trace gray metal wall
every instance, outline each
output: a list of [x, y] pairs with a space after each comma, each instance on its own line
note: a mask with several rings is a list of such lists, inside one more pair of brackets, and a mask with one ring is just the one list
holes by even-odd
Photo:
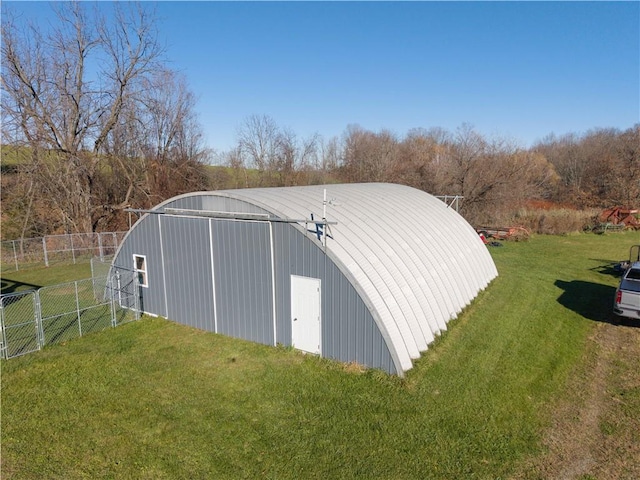
[[133, 254], [147, 256], [147, 277], [149, 288], [140, 287], [140, 310], [169, 318], [166, 306], [164, 288], [164, 270], [162, 266], [162, 254], [159, 215], [149, 215], [142, 221], [137, 223], [134, 230], [129, 233], [121, 245], [113, 262], [114, 266], [130, 270], [134, 269]]
[[[348, 362], [352, 361], [392, 373], [398, 373], [385, 342], [369, 311], [357, 292], [335, 264], [327, 257], [319, 244], [292, 224], [198, 218], [150, 214], [136, 224], [122, 246], [113, 264], [131, 268], [134, 254], [147, 255], [149, 288], [142, 288], [143, 310], [197, 328], [267, 344], [291, 345], [291, 309], [290, 276], [295, 275], [320, 278], [322, 287], [322, 356]], [[266, 213], [263, 209], [249, 203], [225, 197], [195, 195], [180, 198], [166, 205], [171, 208], [200, 209], [247, 213]]]
[[312, 238], [312, 233], [307, 236], [290, 224], [273, 224], [274, 238], [276, 285], [276, 309], [278, 313], [278, 341], [286, 345], [291, 345], [291, 320], [290, 275], [298, 275], [321, 279], [322, 292], [321, 301], [322, 356], [348, 362], [353, 361], [392, 373], [397, 373], [385, 342], [369, 311], [356, 291], [344, 275]]
[[[180, 218], [167, 215], [158, 216], [162, 233], [163, 260], [159, 264], [164, 267], [166, 287], [167, 313], [166, 317], [181, 323], [186, 324], [205, 330], [214, 331], [212, 270], [209, 243], [209, 226], [207, 220], [192, 218]], [[146, 258], [149, 268], [157, 263], [156, 259]]]
[[211, 219], [213, 238], [213, 252], [215, 276], [218, 333], [267, 344], [274, 345], [273, 294], [272, 269], [269, 224], [262, 222], [247, 222]]

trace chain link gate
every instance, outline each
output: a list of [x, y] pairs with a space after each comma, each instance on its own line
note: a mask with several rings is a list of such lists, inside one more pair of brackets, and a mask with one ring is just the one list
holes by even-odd
[[108, 276], [89, 279], [45, 287], [35, 290], [4, 295], [0, 297], [0, 318], [1, 336], [0, 355], [6, 359], [39, 350], [45, 345], [59, 343], [94, 332], [113, 327], [139, 319], [139, 286], [134, 272], [119, 270]]
[[140, 289], [137, 273], [132, 271], [117, 271], [110, 277], [110, 282], [105, 289], [105, 294], [112, 298], [113, 313], [112, 317], [113, 327], [139, 319], [140, 315]]
[[41, 346], [38, 317], [37, 291], [32, 291], [12, 293], [0, 297], [0, 317], [2, 334], [1, 339], [1, 352], [2, 358], [11, 358], [39, 350]]

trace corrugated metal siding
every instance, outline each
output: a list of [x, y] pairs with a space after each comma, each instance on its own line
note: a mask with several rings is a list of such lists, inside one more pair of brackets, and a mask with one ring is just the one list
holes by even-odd
[[168, 202], [165, 207], [186, 209], [195, 210], [203, 210], [203, 196], [197, 195], [189, 195], [187, 196], [182, 196]]
[[146, 215], [143, 221], [139, 221], [129, 233], [118, 251], [113, 263], [115, 267], [119, 267], [129, 270], [133, 269], [133, 254], [145, 255], [147, 259], [147, 272], [149, 288], [140, 288], [141, 296], [140, 301], [141, 309], [145, 312], [163, 316], [167, 316], [164, 289], [164, 274], [162, 266], [161, 243], [159, 232], [159, 217], [155, 215]]
[[225, 212], [240, 213], [267, 213], [264, 209], [247, 202], [233, 198], [222, 196], [217, 196], [208, 195], [199, 197], [202, 199], [202, 209], [204, 210]]
[[166, 283], [166, 294], [168, 309], [167, 317], [178, 322], [208, 331], [214, 331], [213, 286], [211, 267], [209, 232], [209, 220], [198, 218], [182, 218], [170, 216], [158, 216], [161, 225]]
[[212, 224], [217, 313], [218, 333], [272, 345], [274, 345], [272, 275], [269, 223], [211, 220]]
[[321, 322], [322, 348], [322, 356], [346, 362], [354, 362], [398, 374], [388, 348], [371, 314], [356, 291], [342, 273], [318, 245], [290, 224], [273, 223], [275, 252], [276, 278], [277, 341], [285, 345], [291, 345], [291, 317], [290, 276], [295, 275], [321, 279], [322, 293], [321, 299], [322, 317]]

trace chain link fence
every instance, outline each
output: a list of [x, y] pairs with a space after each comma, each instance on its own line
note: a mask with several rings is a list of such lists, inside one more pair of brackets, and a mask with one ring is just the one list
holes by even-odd
[[106, 255], [102, 257], [92, 257], [90, 262], [91, 270], [91, 274], [92, 278], [102, 277], [106, 277], [109, 273], [114, 255]]
[[46, 345], [59, 343], [91, 333], [139, 319], [139, 288], [136, 274], [131, 271], [118, 270], [110, 275], [45, 287], [35, 290], [13, 293], [0, 296], [0, 357], [7, 359], [40, 350]]
[[40, 264], [48, 266], [55, 263], [64, 262], [76, 263], [78, 259], [96, 256], [101, 259], [114, 254], [127, 232], [102, 232], [98, 233], [54, 235], [42, 237], [4, 241], [0, 242], [0, 267], [2, 272], [17, 271], [21, 268], [31, 267]]

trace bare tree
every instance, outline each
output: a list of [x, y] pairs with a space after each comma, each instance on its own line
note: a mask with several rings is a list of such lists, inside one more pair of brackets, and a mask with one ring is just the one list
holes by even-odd
[[638, 124], [619, 135], [615, 147], [615, 162], [610, 174], [611, 196], [612, 203], [638, 207], [640, 207], [640, 124]]
[[466, 204], [477, 201], [472, 194], [478, 178], [483, 175], [478, 175], [483, 158], [490, 154], [489, 146], [486, 140], [468, 124], [464, 124], [458, 128], [455, 135], [446, 145], [446, 151], [447, 171], [446, 188], [457, 194], [465, 196]]
[[238, 131], [238, 145], [236, 151], [241, 156], [242, 160], [237, 159], [236, 155], [231, 155], [230, 159], [257, 169], [259, 186], [282, 186], [306, 183], [302, 178], [302, 174], [313, 161], [317, 153], [318, 138], [316, 134], [306, 139], [299, 139], [292, 130], [280, 128], [272, 117], [254, 115], [247, 118]]
[[202, 133], [195, 114], [195, 96], [188, 90], [185, 78], [169, 70], [162, 70], [146, 79], [143, 85], [145, 94], [141, 98], [140, 118], [145, 128], [147, 141], [143, 145], [143, 157], [148, 167], [146, 181], [151, 193], [151, 205], [162, 199], [194, 189], [199, 189], [205, 186], [205, 174], [201, 167], [209, 161], [209, 151], [204, 145]]
[[103, 205], [102, 215], [96, 214], [93, 221], [105, 221], [122, 209], [129, 206], [148, 208], [164, 199], [184, 192], [206, 188], [209, 182], [204, 166], [209, 161], [210, 152], [204, 145], [201, 131], [194, 112], [195, 98], [188, 89], [184, 78], [172, 71], [160, 70], [142, 80], [142, 90], [137, 96], [139, 101], [123, 108], [119, 119], [103, 144], [104, 156], [109, 165], [109, 175], [103, 178], [101, 184], [106, 188], [105, 195], [110, 200]]
[[498, 138], [488, 140], [468, 125], [462, 125], [453, 136], [445, 137], [444, 153], [438, 162], [434, 176], [439, 183], [436, 188], [442, 192], [464, 196], [461, 211], [470, 222], [475, 223], [495, 222], [521, 207], [529, 199], [548, 195], [548, 186], [554, 182], [556, 177], [555, 172], [544, 156], [523, 150], [509, 140]]
[[398, 141], [394, 134], [387, 130], [376, 133], [365, 130], [356, 125], [349, 125], [344, 136], [344, 158], [342, 170], [347, 181], [356, 182], [382, 182], [389, 181], [391, 172], [397, 161], [398, 147]]
[[317, 153], [317, 134], [305, 139], [299, 139], [294, 132], [288, 129], [282, 129], [277, 137], [276, 152], [274, 162], [270, 167], [272, 179], [272, 184], [279, 186], [286, 186], [302, 184], [306, 184], [307, 182], [304, 174], [308, 171], [315, 162], [315, 158]]
[[61, 215], [52, 208], [46, 210], [38, 208], [38, 199], [42, 197], [33, 180], [33, 170], [36, 166], [31, 162], [32, 152], [24, 148], [4, 143], [1, 148], [3, 162], [2, 169], [0, 195], [0, 205], [2, 209], [2, 234], [4, 238], [23, 238], [27, 236], [38, 236], [46, 233], [46, 224], [61, 222]]
[[232, 173], [230, 188], [249, 188], [250, 186], [248, 170], [244, 162], [240, 147], [237, 147], [226, 152], [223, 152], [220, 156], [221, 163], [229, 168]]
[[[57, 162], [62, 154], [68, 158], [69, 163], [79, 167], [83, 160], [82, 148], [84, 139], [97, 120], [95, 116], [81, 114], [82, 106], [86, 105], [85, 94], [85, 60], [97, 42], [95, 36], [84, 28], [85, 22], [84, 14], [77, 4], [71, 4], [66, 16], [58, 11], [62, 26], [44, 39], [39, 30], [32, 25], [27, 32], [21, 34], [10, 16], [4, 17], [2, 27], [3, 107], [6, 121], [17, 127], [16, 132], [28, 145], [33, 147], [34, 163], [41, 163], [36, 171], [46, 174], [57, 171], [51, 164]], [[78, 174], [66, 179], [61, 189], [68, 200], [67, 216], [70, 221], [85, 222], [79, 228], [86, 227], [86, 218], [75, 218], [75, 213], [89, 208], [81, 185], [94, 168], [90, 163]], [[41, 150], [57, 152], [45, 161], [41, 157]], [[52, 178], [44, 185], [60, 178]]]
[[595, 129], [580, 135], [572, 133], [558, 137], [550, 135], [534, 146], [533, 150], [545, 156], [555, 168], [559, 177], [558, 187], [553, 198], [558, 202], [571, 204], [577, 207], [604, 207], [620, 204], [634, 206], [640, 201], [638, 195], [640, 187], [638, 178], [640, 174], [638, 146], [640, 142], [637, 125], [623, 132], [615, 129]]
[[[5, 118], [3, 138], [11, 131], [11, 143], [25, 145], [32, 153], [31, 179], [63, 216], [66, 231], [88, 232], [96, 229], [123, 208], [140, 199], [143, 191], [150, 202], [176, 190], [187, 188], [182, 180], [201, 185], [202, 172], [197, 170], [206, 155], [193, 111], [194, 99], [183, 80], [162, 66], [162, 51], [155, 29], [155, 18], [148, 8], [135, 4], [114, 4], [112, 15], [107, 16], [79, 2], [55, 3], [57, 22], [46, 34], [35, 25], [23, 25], [9, 14], [4, 16], [2, 26], [2, 105]], [[158, 185], [159, 178], [171, 179], [170, 185]]]
[[443, 155], [445, 142], [440, 137], [435, 137], [429, 131], [421, 129], [412, 129], [400, 143], [396, 163], [389, 177], [390, 181], [415, 187], [433, 194], [444, 194], [448, 192], [441, 192], [440, 172], [439, 163]]
[[314, 158], [315, 163], [310, 174], [310, 183], [315, 184], [324, 184], [330, 182], [333, 176], [338, 170], [343, 160], [343, 147], [338, 137], [333, 137], [328, 140], [322, 138], [318, 138], [317, 153]]
[[264, 179], [264, 174], [275, 164], [276, 153], [278, 146], [278, 127], [275, 121], [270, 117], [265, 115], [261, 116], [253, 115], [246, 119], [244, 123], [238, 130], [238, 147], [247, 164], [258, 170], [258, 173], [261, 183]]

